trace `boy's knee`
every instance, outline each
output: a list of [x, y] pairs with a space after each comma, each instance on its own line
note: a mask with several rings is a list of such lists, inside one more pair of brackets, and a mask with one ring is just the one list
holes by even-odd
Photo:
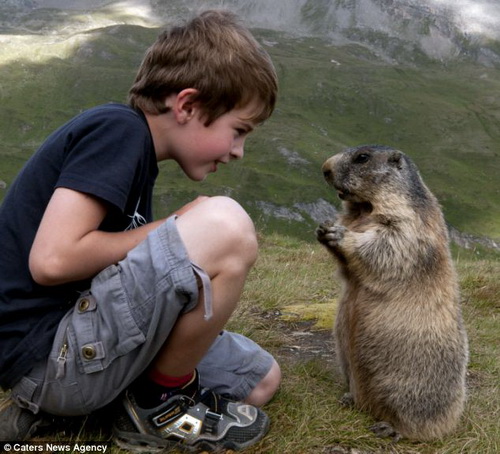
[[272, 367], [263, 379], [262, 379], [245, 400], [245, 402], [255, 406], [262, 406], [271, 400], [279, 388], [281, 381], [281, 370], [277, 362], [273, 361]]
[[232, 198], [224, 196], [215, 196], [207, 199], [206, 203], [211, 205], [210, 210], [211, 210], [218, 215], [226, 222], [231, 223], [239, 231], [248, 230], [255, 235], [255, 229], [252, 220], [242, 206]]
[[211, 198], [206, 202], [210, 204], [209, 211], [214, 218], [213, 222], [217, 233], [221, 235], [225, 241], [230, 243], [234, 246], [234, 250], [240, 252], [245, 252], [249, 257], [252, 262], [256, 261], [258, 248], [257, 236], [253, 222], [248, 214], [239, 203], [229, 197], [221, 196], [217, 196]]
[[252, 220], [240, 204], [231, 198], [223, 196], [217, 196], [209, 198], [180, 216], [177, 221], [178, 227], [182, 238], [192, 259], [200, 266], [209, 267], [205, 270], [217, 272], [217, 263], [221, 263], [228, 258], [233, 261], [232, 269], [236, 270], [238, 262], [246, 269], [254, 264], [258, 253], [258, 245], [256, 232]]

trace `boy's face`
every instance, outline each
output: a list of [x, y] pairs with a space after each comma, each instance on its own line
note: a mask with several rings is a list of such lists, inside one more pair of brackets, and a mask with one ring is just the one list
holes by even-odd
[[230, 160], [243, 158], [245, 139], [255, 126], [254, 122], [250, 120], [257, 106], [256, 102], [241, 108], [236, 108], [224, 114], [212, 122], [209, 126], [205, 126], [202, 111], [198, 109], [189, 121], [184, 125], [183, 132], [178, 138], [175, 149], [170, 154], [178, 163], [189, 178], [196, 181], [204, 180], [209, 173], [216, 172], [219, 164], [227, 164]]

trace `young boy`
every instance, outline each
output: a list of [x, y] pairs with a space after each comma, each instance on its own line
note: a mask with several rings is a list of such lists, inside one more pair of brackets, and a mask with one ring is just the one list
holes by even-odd
[[12, 395], [0, 407], [0, 440], [21, 440], [29, 438], [40, 423], [42, 413], [65, 416], [88, 414], [120, 397], [123, 410], [113, 426], [119, 444], [161, 447], [183, 444], [196, 449], [242, 449], [259, 441], [268, 430], [269, 418], [258, 408], [272, 397], [280, 383], [280, 369], [273, 357], [247, 338], [222, 330], [240, 296], [248, 273], [257, 256], [257, 242], [253, 223], [239, 204], [226, 197], [200, 197], [166, 219], [152, 221], [152, 188], [158, 172], [157, 161], [174, 159], [190, 179], [201, 181], [220, 165], [243, 157], [244, 140], [254, 127], [269, 117], [275, 105], [278, 79], [268, 55], [230, 12], [207, 11], [185, 24], [162, 34], [147, 52], [129, 94], [129, 105], [109, 104], [86, 111], [54, 132], [24, 167], [10, 189], [0, 209], [0, 385]]

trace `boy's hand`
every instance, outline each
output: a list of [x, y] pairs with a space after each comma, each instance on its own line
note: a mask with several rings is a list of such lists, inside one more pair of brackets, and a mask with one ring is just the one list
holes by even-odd
[[191, 209], [195, 206], [209, 199], [209, 196], [198, 196], [197, 198], [183, 206], [179, 209], [172, 214], [180, 216]]

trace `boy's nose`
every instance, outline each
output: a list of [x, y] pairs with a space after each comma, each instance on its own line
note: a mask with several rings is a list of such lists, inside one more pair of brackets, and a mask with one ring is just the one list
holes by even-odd
[[232, 159], [242, 159], [244, 155], [244, 148], [243, 144], [239, 144], [241, 145], [236, 145], [232, 148], [231, 155]]

